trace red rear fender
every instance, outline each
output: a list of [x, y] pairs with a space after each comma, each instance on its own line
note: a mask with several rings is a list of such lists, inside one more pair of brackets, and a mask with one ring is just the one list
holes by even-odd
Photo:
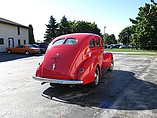
[[106, 67], [106, 66], [109, 67], [111, 66], [111, 63], [113, 58], [113, 54], [110, 52], [105, 52], [103, 55], [103, 66]]
[[78, 73], [78, 79], [83, 81], [83, 84], [86, 84], [94, 81], [94, 75], [95, 69], [98, 64], [99, 63], [97, 59], [93, 57], [92, 57], [90, 58], [89, 58], [85, 61], [83, 65], [80, 69]]
[[43, 67], [42, 69], [43, 64], [42, 62], [41, 66], [39, 63], [39, 67], [38, 65], [35, 76], [38, 77], [40, 77], [42, 75]]

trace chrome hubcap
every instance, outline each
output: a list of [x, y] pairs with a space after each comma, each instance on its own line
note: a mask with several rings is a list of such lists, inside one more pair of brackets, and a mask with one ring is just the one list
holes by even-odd
[[96, 86], [99, 82], [99, 72], [98, 68], [96, 68], [94, 76], [95, 78], [95, 84]]
[[114, 64], [112, 60], [110, 70], [113, 70]]
[[26, 51], [26, 55], [30, 54], [28, 53], [30, 52]]

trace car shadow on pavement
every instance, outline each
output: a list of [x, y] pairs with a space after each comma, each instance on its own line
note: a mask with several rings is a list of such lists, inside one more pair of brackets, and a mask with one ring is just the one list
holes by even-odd
[[100, 82], [98, 87], [93, 88], [88, 85], [84, 86], [79, 86], [69, 87], [61, 85], [57, 87], [50, 87], [45, 90], [42, 95], [43, 96], [52, 100], [63, 102], [69, 104], [74, 104], [79, 105], [83, 107], [90, 107], [105, 108], [109, 109], [130, 110], [144, 110], [157, 109], [157, 85], [146, 81], [136, 79], [133, 72], [124, 71], [120, 70], [114, 70], [111, 72], [107, 72], [104, 77], [103, 76]]
[[4, 53], [0, 53], [0, 62], [3, 62], [10, 61], [23, 58], [27, 58], [31, 56], [42, 56], [42, 54], [32, 55], [18, 54], [10, 54]]

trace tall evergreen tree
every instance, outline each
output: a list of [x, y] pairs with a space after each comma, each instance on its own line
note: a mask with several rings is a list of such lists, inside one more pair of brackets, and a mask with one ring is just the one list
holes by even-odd
[[66, 17], [64, 15], [62, 18], [60, 23], [57, 23], [55, 19], [54, 19], [52, 15], [50, 18], [49, 24], [45, 25], [47, 26], [45, 37], [44, 35], [45, 40], [43, 41], [48, 42], [49, 42], [55, 38], [56, 37], [60, 35], [71, 33], [93, 33], [101, 36], [102, 38], [102, 35], [99, 28], [98, 28], [96, 23], [95, 22], [93, 23], [88, 22], [84, 21], [68, 21]]
[[70, 24], [65, 16], [63, 16], [60, 23], [59, 24], [59, 28], [58, 35], [60, 35], [67, 34], [72, 32], [71, 29]]
[[46, 33], [44, 37], [46, 39], [43, 41], [47, 42], [50, 42], [52, 40], [56, 37], [57, 37], [57, 32], [58, 24], [53, 16], [50, 16], [49, 24], [46, 24], [47, 28], [45, 33]]
[[28, 31], [29, 35], [28, 33], [29, 37], [29, 44], [31, 44], [35, 43], [34, 35], [33, 30], [33, 26], [31, 24], [28, 26], [29, 30]]

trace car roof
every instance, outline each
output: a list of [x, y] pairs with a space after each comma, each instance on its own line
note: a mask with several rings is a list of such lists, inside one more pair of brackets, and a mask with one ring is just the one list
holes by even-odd
[[101, 37], [99, 35], [90, 33], [74, 33], [70, 34], [62, 35], [54, 39], [53, 41], [55, 41], [59, 39], [66, 38], [74, 38], [78, 40], [79, 41], [85, 41], [85, 39], [89, 39], [91, 37]]

